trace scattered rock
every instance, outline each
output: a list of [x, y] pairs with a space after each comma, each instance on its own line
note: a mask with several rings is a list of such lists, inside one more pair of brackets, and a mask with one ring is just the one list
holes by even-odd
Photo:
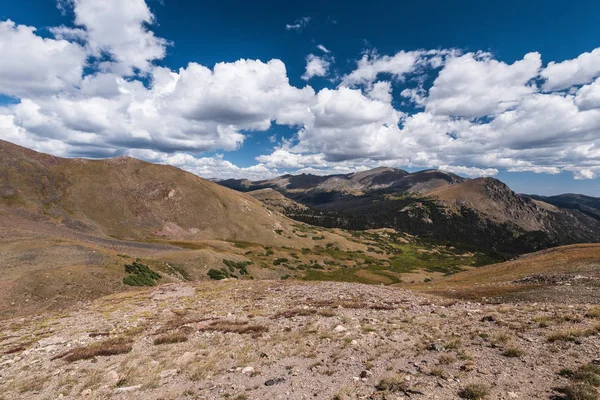
[[273, 386], [277, 384], [283, 383], [285, 380], [285, 378], [281, 377], [277, 378], [268, 380], [263, 384], [266, 386]]

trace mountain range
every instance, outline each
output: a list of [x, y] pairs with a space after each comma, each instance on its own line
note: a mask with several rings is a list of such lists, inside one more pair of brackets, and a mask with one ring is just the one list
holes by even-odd
[[152, 164], [129, 157], [101, 160], [57, 158], [0, 140], [0, 286], [0, 317], [58, 308], [128, 289], [131, 284], [152, 285], [156, 283], [219, 279], [281, 279], [330, 280], [397, 285], [439, 278], [470, 268], [508, 259], [520, 254], [562, 244], [600, 241], [599, 199], [575, 195], [544, 197], [516, 194], [498, 180], [490, 178], [468, 179], [437, 170], [409, 173], [400, 169], [380, 168], [354, 174], [328, 176], [288, 175], [265, 181], [229, 180], [216, 183], [170, 166]]
[[493, 178], [468, 179], [439, 170], [428, 170], [412, 173], [399, 169], [385, 167], [357, 173], [323, 176], [309, 175], [284, 175], [273, 179], [253, 182], [246, 180], [222, 180], [217, 183], [237, 190], [251, 193], [260, 189], [271, 189], [302, 205], [303, 209], [282, 203], [279, 209], [291, 218], [321, 226], [354, 229], [391, 228], [439, 241], [469, 243], [483, 249], [514, 255], [559, 245], [600, 241], [600, 199], [578, 195], [566, 195], [547, 197], [514, 193], [505, 183]]

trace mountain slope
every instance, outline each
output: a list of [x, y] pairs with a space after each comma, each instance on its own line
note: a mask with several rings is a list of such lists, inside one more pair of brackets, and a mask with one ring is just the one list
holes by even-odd
[[[35, 152], [0, 140], [0, 288], [0, 318], [48, 309], [61, 309], [70, 305], [115, 292], [132, 289], [122, 282], [129, 274], [124, 267], [138, 261], [160, 275], [159, 283], [206, 279], [210, 270], [227, 268], [226, 260], [236, 263], [251, 263], [248, 254], [255, 250], [256, 264], [246, 265], [247, 273], [242, 279], [259, 278], [279, 279], [287, 273], [285, 269], [273, 266], [273, 260], [301, 248], [311, 248], [317, 243], [306, 235], [299, 236], [293, 233], [301, 225], [266, 207], [251, 196], [231, 190], [170, 166], [156, 165], [125, 157], [108, 160], [65, 159]], [[315, 236], [337, 243], [345, 249], [356, 245], [334, 233], [315, 231]]]
[[31, 218], [47, 218], [58, 224], [87, 232], [125, 239], [163, 238], [168, 239], [211, 239], [269, 241], [273, 236], [272, 231], [288, 223], [286, 219], [271, 213], [251, 197], [228, 189], [173, 167], [153, 164], [126, 157], [104, 160], [63, 159], [33, 152], [0, 140], [0, 207], [9, 212], [28, 212]]
[[600, 241], [600, 221], [588, 206], [583, 207], [553, 205], [541, 198], [534, 198], [517, 194], [502, 182], [491, 178], [468, 179], [437, 170], [429, 170], [410, 173], [400, 170], [381, 168], [356, 174], [325, 176], [300, 175], [296, 177], [287, 175], [267, 181], [252, 182], [246, 181], [227, 181], [219, 183], [245, 191], [269, 187], [291, 199], [311, 208], [300, 212], [288, 213], [290, 217], [316, 225], [349, 229], [392, 228], [441, 241], [456, 243], [468, 243], [480, 248], [515, 255], [563, 244]]
[[560, 194], [562, 195], [550, 196], [545, 196], [529, 195], [529, 197], [551, 204], [555, 206], [567, 209], [577, 210], [594, 218], [600, 219], [600, 198], [576, 194]]
[[380, 167], [370, 170], [356, 173], [325, 176], [307, 174], [293, 175], [288, 174], [273, 179], [253, 182], [245, 179], [237, 180], [233, 179], [218, 181], [222, 185], [240, 191], [250, 191], [259, 189], [270, 188], [283, 191], [299, 193], [307, 191], [333, 191], [358, 195], [377, 190], [396, 192], [400, 191], [417, 192], [424, 192], [448, 185], [464, 181], [465, 179], [453, 174], [436, 170], [429, 170], [412, 173], [399, 169], [384, 167]]
[[600, 303], [597, 293], [600, 286], [600, 244], [578, 244], [558, 247], [524, 255], [513, 260], [466, 271], [430, 283], [412, 286], [413, 289], [453, 297], [484, 299], [495, 301], [525, 301], [564, 303]]

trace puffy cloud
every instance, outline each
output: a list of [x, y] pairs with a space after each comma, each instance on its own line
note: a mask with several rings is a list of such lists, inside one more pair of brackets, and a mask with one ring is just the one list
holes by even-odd
[[397, 79], [403, 79], [403, 77], [414, 69], [419, 59], [425, 53], [421, 51], [401, 51], [393, 56], [381, 56], [375, 52], [367, 53], [357, 62], [357, 68], [349, 74], [343, 77], [343, 83], [347, 85], [367, 85], [375, 81], [379, 74], [385, 73], [390, 74]]
[[493, 59], [486, 53], [469, 53], [462, 56], [450, 58], [435, 80], [426, 103], [426, 109], [434, 114], [449, 115], [472, 118], [484, 116], [501, 112], [515, 106], [524, 97], [537, 91], [537, 87], [529, 82], [536, 77], [541, 66], [541, 57], [539, 53], [529, 53], [522, 59], [510, 65]]
[[415, 106], [420, 107], [424, 107], [427, 102], [427, 91], [421, 87], [415, 88], [408, 88], [403, 90], [400, 94], [401, 96], [410, 100]]
[[104, 54], [110, 54], [115, 62], [111, 63], [105, 63], [104, 67], [130, 76], [137, 70], [146, 73], [150, 72], [152, 61], [164, 58], [168, 42], [164, 39], [156, 37], [152, 31], [148, 30], [147, 26], [154, 23], [154, 16], [144, 0], [66, 0], [62, 2], [63, 6], [72, 6], [75, 16], [75, 24], [86, 29], [85, 30], [62, 27], [54, 30], [55, 34], [65, 38], [76, 38], [85, 39], [89, 52], [98, 58]]
[[331, 64], [328, 58], [320, 57], [313, 54], [309, 54], [306, 59], [307, 64], [306, 65], [305, 72], [302, 76], [302, 80], [308, 80], [315, 76], [320, 77], [324, 77], [329, 73], [329, 68]]
[[175, 166], [187, 171], [206, 178], [235, 179], [242, 179], [259, 180], [271, 178], [280, 174], [279, 171], [271, 169], [261, 164], [243, 168], [237, 166], [229, 161], [225, 160], [222, 155], [217, 155], [213, 157], [204, 157], [198, 158], [186, 153], [178, 153], [170, 154], [158, 152], [151, 150], [134, 150], [127, 152], [128, 155], [151, 162]]
[[598, 169], [594, 170], [589, 168], [582, 168], [584, 169], [579, 169], [574, 171], [574, 178], [577, 180], [583, 180], [594, 179], [596, 178], [598, 174]]
[[282, 124], [301, 124], [312, 119], [310, 108], [316, 98], [312, 88], [299, 89], [289, 85], [284, 63], [276, 59], [267, 63], [251, 60], [240, 60], [234, 63], [219, 63], [212, 69], [193, 63], [177, 73], [163, 68], [154, 68], [152, 86], [148, 89], [138, 80], [127, 80], [115, 75], [99, 73], [85, 77], [78, 92], [22, 100], [20, 104], [11, 107], [15, 124], [29, 131], [31, 140], [60, 140], [73, 145], [62, 149], [68, 155], [82, 155], [100, 157], [118, 155], [131, 148], [154, 149], [163, 152], [187, 151], [197, 154], [206, 151], [225, 150], [234, 151], [243, 143], [245, 136], [241, 130], [267, 130], [273, 121]]
[[327, 164], [324, 159], [326, 157], [322, 154], [303, 154], [293, 153], [285, 149], [279, 148], [269, 155], [263, 155], [256, 158], [258, 162], [272, 168], [302, 168], [308, 165], [313, 166], [319, 166], [323, 167], [328, 165]]
[[7, 21], [0, 21], [0, 52], [2, 60], [0, 64], [0, 93], [11, 96], [22, 97], [47, 95], [70, 89], [79, 84], [82, 78], [83, 69], [87, 57], [85, 51], [80, 45], [64, 40], [55, 40], [38, 36], [35, 28], [22, 25], [17, 25], [8, 19]]
[[293, 30], [300, 31], [308, 25], [311, 19], [310, 17], [302, 17], [294, 22], [293, 24], [286, 24], [286, 30]]
[[407, 75], [418, 69], [429, 68], [438, 68], [444, 64], [446, 57], [455, 55], [459, 52], [455, 50], [419, 50], [415, 51], [401, 51], [392, 56], [384, 55], [380, 55], [375, 51], [367, 52], [363, 56], [357, 63], [357, 67], [350, 73], [343, 77], [343, 84], [349, 86], [364, 85], [369, 86], [377, 79], [380, 74], [388, 74], [398, 81], [403, 81]]
[[582, 110], [596, 109], [600, 108], [600, 78], [597, 78], [592, 84], [586, 85], [582, 87], [577, 91], [575, 99], [575, 104]]
[[281, 124], [293, 125], [302, 123], [310, 119], [309, 107], [314, 97], [314, 90], [310, 87], [299, 89], [290, 85], [287, 76], [285, 65], [279, 60], [272, 60], [266, 63], [256, 60], [239, 60], [233, 63], [218, 63], [213, 70], [192, 62], [186, 69], [181, 69], [179, 74], [172, 74], [172, 90], [162, 96], [162, 102], [170, 109], [196, 121], [212, 121], [221, 124], [226, 124], [245, 129], [267, 130], [273, 120]]
[[372, 86], [368, 91], [368, 96], [372, 99], [381, 101], [385, 103], [392, 103], [392, 87], [391, 82], [387, 81], [379, 81], [372, 85]]
[[591, 52], [587, 52], [580, 55], [577, 58], [560, 62], [550, 62], [546, 68], [541, 72], [541, 76], [547, 80], [543, 86], [544, 90], [549, 91], [565, 89], [574, 86], [589, 83], [596, 77], [600, 76], [600, 48], [596, 48]]

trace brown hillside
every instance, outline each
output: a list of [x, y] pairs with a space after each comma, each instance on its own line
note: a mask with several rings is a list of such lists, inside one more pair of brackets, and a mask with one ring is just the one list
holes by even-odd
[[180, 239], [210, 239], [268, 241], [273, 240], [273, 230], [281, 228], [288, 223], [286, 219], [270, 212], [250, 196], [228, 189], [173, 167], [153, 164], [127, 157], [105, 160], [63, 159], [34, 152], [0, 140], [0, 207], [11, 212], [26, 211], [32, 213], [32, 218], [47, 217], [60, 224], [86, 232], [100, 233], [117, 238], [137, 240], [151, 238]]
[[597, 294], [600, 287], [600, 244], [579, 244], [549, 249], [525, 255], [510, 261], [469, 270], [430, 283], [413, 286], [417, 290], [456, 297], [499, 300], [521, 300], [583, 303], [581, 302], [600, 303], [600, 298]]
[[[0, 318], [51, 309], [60, 309], [110, 293], [133, 289], [122, 281], [129, 276], [124, 266], [139, 261], [161, 275], [160, 283], [210, 279], [207, 273], [212, 269], [228, 271], [232, 279], [286, 279], [298, 268], [288, 269], [282, 260], [308, 265], [310, 256], [312, 261], [323, 263], [332, 257], [301, 253], [328, 243], [335, 243], [341, 251], [366, 250], [366, 246], [357, 244], [342, 235], [295, 223], [246, 194], [234, 191], [170, 166], [156, 165], [125, 157], [107, 160], [64, 159], [35, 152], [0, 140], [0, 309]], [[241, 263], [251, 263], [243, 276], [227, 267], [225, 260]]]

